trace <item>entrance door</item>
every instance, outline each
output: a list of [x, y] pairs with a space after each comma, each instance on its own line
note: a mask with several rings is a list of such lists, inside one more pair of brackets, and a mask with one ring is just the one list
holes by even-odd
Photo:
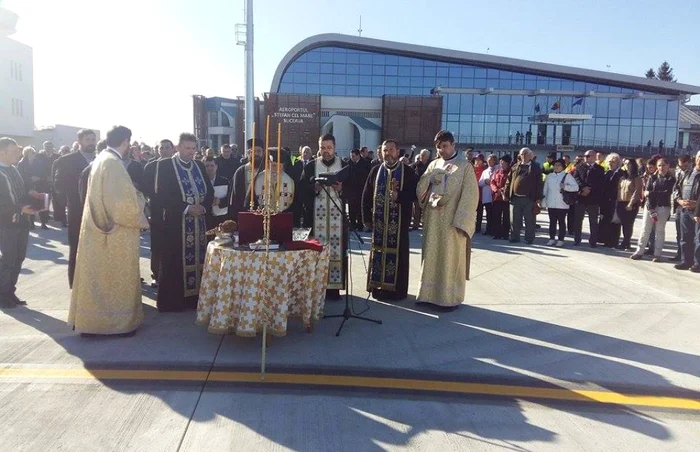
[[546, 143], [547, 131], [547, 125], [545, 124], [538, 124], [537, 129], [537, 139], [536, 143], [539, 145], [543, 145]]
[[567, 145], [567, 146], [571, 144], [572, 130], [572, 126], [569, 124], [564, 124], [562, 127], [562, 145]]

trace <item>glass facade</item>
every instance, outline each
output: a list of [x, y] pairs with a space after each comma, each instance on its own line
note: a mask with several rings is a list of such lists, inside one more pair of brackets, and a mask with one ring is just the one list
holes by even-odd
[[[514, 95], [446, 94], [443, 100], [442, 126], [453, 132], [461, 143], [515, 143], [516, 134], [531, 131], [533, 144], [540, 138], [542, 144], [568, 144], [563, 139], [574, 145], [603, 146], [641, 146], [650, 141], [656, 147], [661, 139], [666, 146], [673, 146], [677, 136], [679, 108], [678, 100], [628, 99], [597, 97], [572, 97]], [[282, 75], [279, 93], [361, 97], [380, 97], [384, 95], [430, 95], [430, 91], [437, 86], [453, 88], [528, 90], [542, 89], [563, 91], [631, 94], [638, 91], [626, 87], [462, 64], [330, 46], [313, 49], [299, 55]], [[593, 118], [569, 126], [532, 124], [529, 119], [534, 115], [547, 113], [590, 114]], [[556, 102], [560, 108], [553, 109]]]

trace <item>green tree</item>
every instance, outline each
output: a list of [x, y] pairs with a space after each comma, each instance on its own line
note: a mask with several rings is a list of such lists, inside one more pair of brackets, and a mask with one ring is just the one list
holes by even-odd
[[653, 68], [651, 68], [645, 73], [645, 77], [648, 79], [656, 79], [656, 74]]
[[673, 82], [677, 82], [673, 74], [673, 70], [667, 61], [664, 61], [659, 67], [657, 71], [657, 77], [659, 80]]

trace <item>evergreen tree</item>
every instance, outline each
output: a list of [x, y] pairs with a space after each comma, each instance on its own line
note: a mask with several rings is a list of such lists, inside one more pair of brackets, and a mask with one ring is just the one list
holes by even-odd
[[648, 79], [656, 79], [656, 74], [653, 68], [651, 68], [645, 73], [645, 77]]
[[673, 70], [667, 61], [664, 61], [660, 66], [657, 71], [657, 77], [659, 80], [673, 82], [677, 82], [673, 74]]

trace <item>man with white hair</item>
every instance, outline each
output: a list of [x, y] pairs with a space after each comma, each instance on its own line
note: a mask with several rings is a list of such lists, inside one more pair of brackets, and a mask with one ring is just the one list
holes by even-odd
[[542, 197], [543, 187], [542, 171], [539, 165], [532, 163], [533, 153], [529, 148], [525, 147], [519, 151], [520, 161], [514, 166], [506, 182], [505, 191], [506, 200], [510, 202], [512, 223], [510, 243], [520, 243], [520, 232], [524, 218], [525, 224], [525, 240], [527, 244], [532, 244], [535, 239], [536, 210], [539, 210]]

